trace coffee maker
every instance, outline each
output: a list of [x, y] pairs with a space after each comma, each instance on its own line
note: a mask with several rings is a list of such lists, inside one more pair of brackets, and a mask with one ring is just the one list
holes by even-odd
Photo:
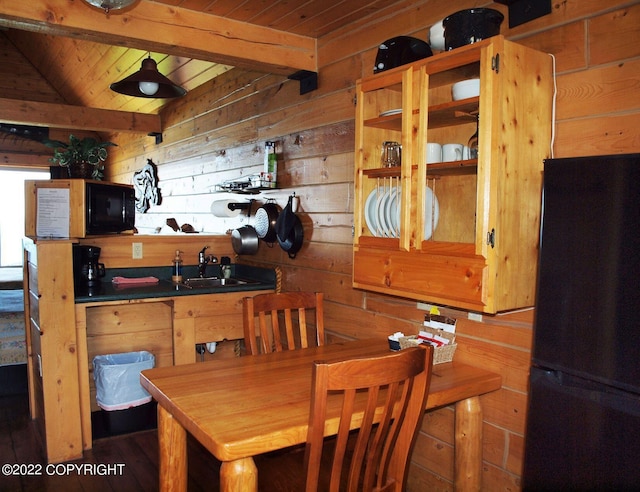
[[91, 290], [100, 286], [101, 278], [105, 276], [105, 268], [104, 264], [99, 262], [101, 248], [96, 246], [84, 245], [73, 245], [73, 262], [75, 291], [82, 291]]

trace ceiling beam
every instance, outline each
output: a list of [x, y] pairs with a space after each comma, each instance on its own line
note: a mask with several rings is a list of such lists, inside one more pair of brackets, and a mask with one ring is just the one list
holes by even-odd
[[49, 160], [51, 154], [46, 155], [44, 154], [22, 153], [9, 153], [0, 151], [0, 169], [18, 169], [25, 170], [25, 168], [30, 168], [34, 170], [41, 170], [48, 169], [52, 164]]
[[162, 131], [161, 119], [159, 115], [109, 110], [59, 104], [0, 98], [0, 121], [7, 123], [73, 129], [80, 128], [91, 131], [110, 131], [148, 133], [153, 132], [158, 133]]
[[113, 45], [117, 45], [180, 56], [256, 70], [287, 75], [300, 70], [317, 71], [316, 40], [312, 38], [168, 5], [155, 3], [149, 0], [142, 0], [126, 11], [111, 11], [108, 15], [82, 1], [58, 0], [0, 1], [0, 26], [56, 35], [76, 37]]

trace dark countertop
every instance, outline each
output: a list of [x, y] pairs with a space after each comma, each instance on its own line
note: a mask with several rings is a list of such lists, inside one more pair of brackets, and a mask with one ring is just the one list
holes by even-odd
[[[245, 284], [205, 288], [191, 288], [181, 284], [175, 284], [171, 281], [172, 267], [156, 267], [107, 269], [104, 278], [95, 286], [76, 286], [75, 299], [75, 304], [136, 299], [169, 297], [236, 292], [241, 291], [267, 290], [276, 288], [276, 275], [275, 270], [239, 264], [231, 264], [231, 277], [249, 281]], [[158, 283], [118, 286], [112, 283], [112, 278], [119, 276], [128, 278], [155, 277], [159, 279]], [[198, 277], [196, 266], [184, 266], [183, 271], [183, 279]], [[208, 265], [207, 277], [219, 276], [219, 265]]]

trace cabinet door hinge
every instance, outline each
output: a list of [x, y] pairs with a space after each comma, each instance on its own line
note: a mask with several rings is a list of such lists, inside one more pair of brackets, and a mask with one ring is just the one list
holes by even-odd
[[354, 106], [357, 105], [357, 95], [354, 95], [353, 98], [353, 102]]
[[492, 229], [491, 231], [487, 233], [487, 245], [490, 245], [493, 249], [495, 246], [495, 229]]
[[491, 69], [497, 73], [499, 73], [500, 57], [499, 53], [498, 55], [497, 53], [496, 55], [492, 57], [491, 65]]

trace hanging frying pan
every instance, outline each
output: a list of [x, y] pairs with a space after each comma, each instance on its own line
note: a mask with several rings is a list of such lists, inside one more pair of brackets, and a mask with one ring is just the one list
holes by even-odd
[[294, 226], [296, 216], [293, 210], [293, 199], [295, 195], [291, 195], [288, 200], [287, 204], [283, 211], [279, 215], [276, 222], [276, 231], [277, 237], [279, 241], [285, 241], [289, 237], [289, 233]]
[[300, 249], [302, 247], [304, 235], [303, 227], [299, 217], [292, 212], [293, 216], [293, 224], [286, 237], [282, 240], [278, 235], [278, 241], [281, 248], [288, 254], [289, 258], [294, 259], [297, 253]]

